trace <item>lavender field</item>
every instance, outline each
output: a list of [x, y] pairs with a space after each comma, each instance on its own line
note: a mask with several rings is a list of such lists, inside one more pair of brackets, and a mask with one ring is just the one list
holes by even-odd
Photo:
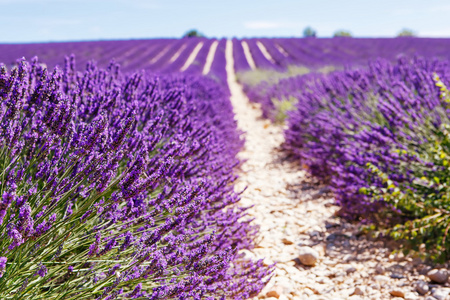
[[200, 37], [176, 39], [156, 39], [16, 44], [0, 44], [0, 166], [0, 299], [377, 299], [406, 298], [446, 299], [450, 293], [448, 274], [450, 255], [450, 187], [450, 38], [253, 38], [211, 39]]

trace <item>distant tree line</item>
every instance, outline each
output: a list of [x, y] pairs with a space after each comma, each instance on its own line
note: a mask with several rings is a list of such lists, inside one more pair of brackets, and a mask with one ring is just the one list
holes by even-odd
[[352, 34], [347, 30], [339, 30], [334, 33], [333, 37], [352, 37]]
[[[397, 35], [397, 37], [413, 37], [417, 36], [416, 32], [410, 29], [405, 28], [400, 31]], [[309, 26], [303, 30], [303, 37], [307, 38], [316, 37], [317, 37], [317, 31], [311, 27]], [[337, 30], [333, 35], [333, 37], [352, 37], [352, 35], [350, 31], [341, 29], [342, 30]]]
[[183, 38], [200, 37], [205, 37], [205, 35], [204, 34], [199, 32], [199, 31], [195, 29], [192, 29], [188, 31], [183, 35]]
[[[308, 38], [313, 38], [317, 37], [317, 31], [310, 26], [307, 26], [303, 31], [303, 37]], [[200, 37], [205, 37], [205, 35], [197, 30], [198, 29], [192, 29], [188, 31], [183, 35], [183, 38]], [[416, 32], [410, 29], [405, 28], [400, 31], [397, 35], [397, 37], [413, 37], [417, 36]], [[351, 37], [353, 36], [351, 32], [347, 30], [341, 29], [336, 31], [333, 35], [333, 37]]]
[[303, 32], [303, 36], [306, 37], [316, 37], [317, 33], [313, 28], [308, 26], [308, 27], [305, 28]]
[[397, 36], [400, 37], [415, 37], [416, 35], [416, 34], [413, 30], [409, 29], [405, 29], [407, 28], [403, 29], [399, 32]]
[[[309, 26], [305, 28], [303, 32], [303, 37], [307, 38], [312, 37], [317, 37], [317, 31], [311, 27]], [[352, 34], [347, 30], [339, 30], [334, 33], [333, 37], [352, 37]]]

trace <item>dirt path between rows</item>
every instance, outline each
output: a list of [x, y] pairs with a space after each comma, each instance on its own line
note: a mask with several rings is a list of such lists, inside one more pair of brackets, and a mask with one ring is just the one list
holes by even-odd
[[202, 73], [204, 75], [208, 74], [211, 68], [215, 53], [217, 49], [218, 45], [219, 42], [216, 40], [211, 44], [206, 60]]
[[[248, 187], [242, 195], [241, 203], [245, 206], [253, 206], [248, 213], [255, 218], [253, 222], [260, 226], [260, 235], [255, 249], [250, 251], [244, 250], [245, 255], [252, 258], [264, 258], [267, 265], [277, 261], [275, 275], [257, 298], [280, 299], [386, 299], [419, 299], [423, 297], [416, 291], [416, 284], [422, 279], [434, 297], [429, 299], [446, 299], [449, 291], [444, 285], [431, 284], [425, 275], [430, 268], [420, 261], [399, 255], [392, 255], [388, 247], [389, 242], [371, 240], [360, 232], [357, 225], [346, 223], [333, 215], [338, 209], [328, 188], [319, 184], [311, 177], [294, 161], [288, 159], [280, 148], [284, 140], [281, 126], [274, 125], [261, 117], [261, 108], [256, 104], [250, 103], [237, 82], [233, 66], [232, 45], [229, 40], [226, 49], [228, 82], [231, 93], [231, 100], [239, 128], [245, 132], [245, 148], [240, 154], [240, 158], [245, 160], [237, 185], [237, 190]], [[317, 258], [316, 264], [309, 266], [305, 265], [306, 258]]]

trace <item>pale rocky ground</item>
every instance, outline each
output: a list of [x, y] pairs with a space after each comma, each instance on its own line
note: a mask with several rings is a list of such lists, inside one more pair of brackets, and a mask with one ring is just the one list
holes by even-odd
[[[392, 255], [391, 242], [373, 240], [359, 231], [358, 225], [348, 223], [335, 216], [338, 207], [334, 205], [334, 200], [327, 187], [319, 184], [296, 163], [288, 159], [280, 148], [283, 142], [282, 127], [263, 119], [258, 105], [249, 102], [235, 78], [231, 52], [231, 44], [227, 43], [227, 62], [228, 82], [232, 94], [231, 99], [235, 112], [239, 128], [245, 132], [246, 146], [239, 157], [245, 161], [237, 185], [237, 191], [247, 187], [242, 196], [241, 204], [245, 206], [253, 206], [249, 211], [250, 215], [255, 218], [254, 223], [260, 225], [260, 236], [256, 243], [256, 248], [251, 251], [244, 250], [246, 256], [253, 258], [263, 258], [266, 264], [277, 262], [275, 274], [268, 284], [255, 299], [427, 299], [449, 299], [450, 288], [446, 269], [442, 273], [444, 284], [433, 283], [427, 274], [432, 268], [421, 261], [400, 255]], [[312, 259], [317, 261], [311, 266], [303, 265], [306, 261], [300, 256], [301, 251], [313, 251]]]

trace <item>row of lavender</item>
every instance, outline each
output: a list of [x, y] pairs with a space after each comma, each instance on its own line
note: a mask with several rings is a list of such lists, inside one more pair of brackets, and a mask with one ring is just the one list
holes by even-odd
[[13, 299], [186, 299], [242, 299], [250, 297], [260, 290], [271, 271], [259, 262], [246, 260], [237, 253], [240, 249], [252, 247], [257, 228], [250, 226], [244, 209], [236, 205], [240, 196], [233, 191], [234, 167], [240, 162], [235, 158], [242, 144], [233, 116], [227, 93], [211, 79], [176, 75], [155, 77], [149, 74], [126, 74], [119, 71], [119, 65], [111, 64], [105, 70], [90, 62], [84, 72], [76, 71], [73, 56], [63, 70], [57, 69], [49, 73], [36, 59], [31, 63], [20, 61], [17, 68], [0, 67], [0, 96], [1, 100], [0, 159], [0, 296]]
[[[204, 73], [208, 54], [213, 49], [213, 60], [208, 75], [222, 83], [226, 83], [225, 64], [225, 39], [220, 40], [201, 38], [191, 38], [187, 39], [161, 39], [117, 41], [74, 42], [60, 43], [14, 44], [6, 44], [0, 45], [0, 61], [10, 65], [15, 65], [17, 57], [31, 58], [38, 55], [51, 69], [57, 65], [63, 65], [65, 55], [75, 54], [77, 58], [78, 64], [84, 66], [91, 60], [96, 61], [99, 67], [105, 68], [112, 60], [121, 65], [122, 71], [129, 72], [144, 70], [155, 73], [169, 74], [175, 72], [182, 72], [186, 74], [197, 75]], [[195, 59], [191, 62], [187, 62], [192, 53]], [[218, 43], [217, 47], [212, 45]]]
[[[435, 260], [446, 260], [450, 258], [450, 201], [448, 197], [450, 182], [450, 121], [450, 93], [447, 88], [450, 81], [450, 70], [448, 66], [450, 39], [420, 39], [412, 38], [390, 39], [362, 39], [340, 38], [336, 39], [270, 39], [244, 40], [233, 45], [236, 59], [236, 69], [240, 71], [240, 80], [250, 100], [262, 104], [263, 115], [273, 121], [284, 121], [287, 117], [286, 150], [302, 161], [309, 171], [331, 185], [341, 209], [342, 216], [368, 224], [379, 232], [406, 241], [405, 249], [419, 251], [424, 244], [428, 256]], [[440, 60], [427, 60], [418, 58], [418, 54]]]
[[[411, 58], [415, 56], [433, 57], [445, 60], [450, 59], [450, 39], [403, 38], [391, 39], [377, 39], [343, 38], [321, 39], [312, 38], [300, 39], [264, 39], [253, 39], [233, 40], [233, 51], [235, 59], [235, 68], [238, 73], [238, 78], [243, 86], [244, 91], [252, 102], [262, 103], [263, 116], [274, 121], [283, 121], [286, 117], [286, 111], [292, 109], [297, 93], [302, 90], [307, 82], [333, 70], [366, 65], [368, 60], [382, 58], [394, 62], [400, 57], [407, 57]], [[249, 63], [249, 59], [254, 62], [253, 68]]]
[[[23, 44], [6, 44], [0, 45], [0, 60], [10, 65], [15, 64], [17, 56], [28, 58], [37, 56], [47, 63], [50, 68], [64, 63], [64, 56], [71, 53], [75, 54], [80, 65], [84, 66], [91, 60], [95, 60], [100, 67], [106, 67], [112, 59], [121, 65], [123, 71], [130, 72], [142, 69], [157, 73], [164, 73], [181, 72], [198, 75], [204, 73], [208, 54], [212, 50], [213, 59], [209, 74], [221, 83], [226, 83], [225, 56], [226, 39], [219, 40], [202, 38], [188, 38], [183, 39], [160, 39], [117, 41], [78, 42]], [[260, 39], [233, 39], [233, 49], [236, 72], [244, 72], [254, 68], [274, 70], [285, 70], [291, 65], [300, 65], [310, 68], [322, 67], [327, 65], [338, 66], [344, 66], [350, 64], [364, 64], [367, 60], [379, 57], [394, 60], [399, 54], [410, 55], [418, 54], [428, 57], [450, 58], [450, 54], [447, 50], [450, 46], [450, 41], [445, 39], [402, 38], [394, 39], [368, 39], [344, 38], [322, 39], [277, 38], [273, 39], [262, 38]], [[192, 53], [195, 60], [189, 64], [188, 59]]]
[[[163, 71], [169, 68], [173, 64], [181, 68], [180, 64], [183, 60], [185, 61], [197, 44], [204, 42], [202, 39], [177, 40], [173, 39], [155, 39], [153, 40], [110, 41], [80, 42], [54, 43], [18, 44], [8, 44], [0, 45], [1, 61], [10, 65], [15, 64], [15, 60], [19, 57], [31, 58], [37, 56], [51, 68], [64, 63], [64, 57], [69, 54], [73, 54], [77, 56], [77, 60], [79, 65], [84, 67], [90, 60], [95, 60], [99, 67], [106, 68], [112, 60], [120, 64], [123, 71], [134, 71], [142, 69], [152, 69], [156, 71]], [[176, 55], [175, 59], [171, 59]]]
[[405, 250], [420, 250], [423, 243], [426, 247], [426, 255], [435, 260], [446, 260], [450, 258], [450, 238], [448, 234], [450, 226], [450, 125], [450, 92], [447, 88], [450, 83], [450, 66], [448, 61], [422, 59], [417, 57], [413, 59], [402, 58], [395, 62], [379, 59], [361, 67], [326, 73], [311, 73], [283, 79], [274, 84], [260, 84], [248, 94], [255, 101], [260, 101], [267, 117], [276, 118], [278, 99], [289, 102], [291, 106], [287, 111], [286, 150], [299, 160], [314, 175], [329, 183], [341, 208], [340, 214], [347, 218], [374, 225], [380, 232], [405, 241]]
[[235, 62], [235, 68], [239, 73], [253, 69], [248, 59], [254, 60], [254, 67], [261, 69], [285, 70], [290, 65], [299, 65], [311, 68], [318, 68], [326, 66], [342, 67], [348, 65], [365, 65], [369, 59], [383, 58], [393, 61], [400, 55], [411, 56], [418, 55], [428, 57], [437, 57], [443, 59], [450, 59], [450, 39], [422, 38], [328, 38], [302, 38], [259, 38], [251, 39], [233, 40], [233, 46]]

